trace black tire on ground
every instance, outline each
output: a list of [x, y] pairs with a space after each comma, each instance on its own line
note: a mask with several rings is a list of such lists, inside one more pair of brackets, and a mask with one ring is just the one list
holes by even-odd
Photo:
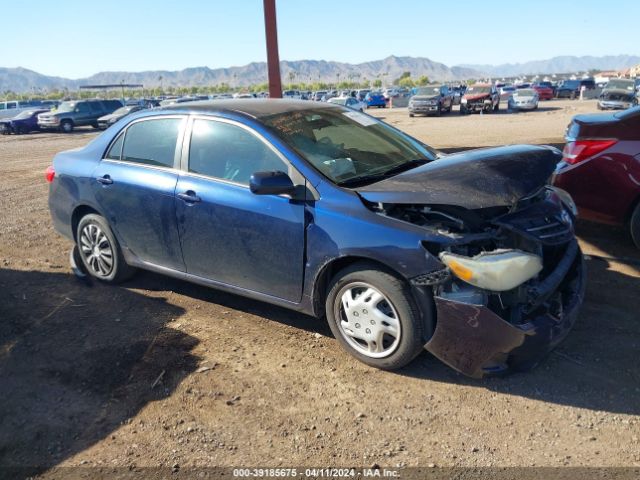
[[570, 95], [570, 99], [572, 99], [572, 100], [576, 98], [576, 94], [573, 90]]
[[442, 105], [440, 104], [439, 103], [438, 108], [436, 112], [436, 116], [438, 116], [438, 117], [442, 115]]
[[[135, 268], [128, 265], [123, 256], [122, 251], [107, 222], [103, 217], [97, 214], [86, 214], [79, 222], [76, 231], [76, 242], [84, 267], [91, 276], [106, 283], [119, 283], [129, 278], [136, 272]], [[103, 261], [102, 264], [104, 271], [100, 271], [96, 260], [92, 261], [89, 256], [93, 250], [92, 246], [85, 241], [87, 239], [91, 242], [92, 238], [91, 231], [96, 232], [101, 232], [104, 236], [104, 238], [99, 235], [94, 236], [96, 241], [94, 246], [104, 249], [107, 247], [111, 250], [111, 266]]]
[[98, 123], [93, 123], [91, 126], [95, 129], [100, 129], [100, 127]]
[[500, 103], [499, 99], [498, 101], [493, 109], [493, 110], [497, 112], [498, 110], [499, 112]]
[[70, 133], [74, 130], [74, 125], [72, 121], [70, 120], [63, 120], [60, 125], [60, 130], [64, 133]]
[[460, 114], [462, 115], [466, 115], [468, 112], [467, 108], [462, 105], [460, 107]]
[[636, 246], [640, 249], [640, 203], [638, 203], [630, 219], [630, 230], [632, 238]]
[[414, 114], [413, 113], [409, 113], [409, 117], [414, 117]]
[[[427, 329], [414, 300], [409, 285], [404, 281], [380, 269], [376, 266], [367, 262], [358, 262], [338, 272], [333, 279], [329, 287], [325, 303], [327, 321], [335, 337], [346, 351], [364, 363], [377, 368], [388, 370], [398, 369], [408, 364], [421, 352], [426, 341]], [[361, 353], [348, 342], [338, 323], [342, 318], [336, 318], [335, 308], [340, 309], [342, 299], [337, 297], [341, 290], [349, 285], [358, 283], [366, 284], [373, 287], [386, 297], [397, 314], [397, 319], [400, 325], [399, 339], [396, 345], [386, 356], [375, 358]]]

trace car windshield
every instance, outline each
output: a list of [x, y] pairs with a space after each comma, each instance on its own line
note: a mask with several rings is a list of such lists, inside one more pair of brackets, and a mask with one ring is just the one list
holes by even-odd
[[437, 86], [430, 86], [418, 88], [416, 91], [416, 95], [439, 95], [441, 87], [440, 85], [435, 85]]
[[63, 102], [56, 108], [57, 112], [70, 112], [74, 111], [77, 103], [76, 102], [72, 102], [66, 101], [68, 102]]
[[520, 89], [516, 91], [515, 94], [519, 96], [533, 96], [536, 92], [532, 89]]
[[563, 84], [564, 87], [569, 87], [571, 88], [575, 87], [579, 85], [579, 82], [577, 81], [565, 81]]
[[503, 89], [501, 90], [506, 91], [514, 91], [516, 90], [515, 87], [511, 86], [506, 86], [501, 88]]
[[471, 86], [467, 89], [466, 93], [475, 94], [490, 93], [491, 91], [491, 87], [489, 86]]
[[347, 99], [348, 98], [342, 97], [338, 98], [333, 98], [329, 100], [329, 103], [337, 104], [342, 105], [346, 105]]
[[381, 179], [400, 168], [414, 166], [437, 158], [436, 152], [369, 115], [339, 107], [332, 108], [310, 109], [275, 114], [261, 119], [264, 124], [274, 130], [276, 134], [316, 169], [335, 183], [348, 186], [371, 183]]
[[634, 89], [634, 80], [614, 79], [608, 82], [605, 87], [607, 89], [617, 89], [633, 91]]

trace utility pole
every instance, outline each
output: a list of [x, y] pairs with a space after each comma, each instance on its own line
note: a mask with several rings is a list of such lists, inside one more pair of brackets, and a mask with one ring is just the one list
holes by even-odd
[[267, 55], [269, 94], [270, 98], [282, 98], [282, 87], [279, 62], [279, 58], [277, 36], [277, 26], [275, 0], [263, 0], [264, 10]]

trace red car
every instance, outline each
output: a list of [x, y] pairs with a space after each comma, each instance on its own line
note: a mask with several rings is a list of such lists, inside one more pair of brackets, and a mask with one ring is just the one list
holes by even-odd
[[540, 100], [550, 100], [554, 97], [554, 93], [552, 88], [546, 86], [533, 84], [532, 87], [538, 94]]
[[568, 128], [566, 136], [567, 143], [563, 152], [563, 158], [556, 170], [554, 184], [571, 194], [583, 218], [604, 223], [628, 226], [635, 244], [640, 248], [640, 106], [612, 114], [589, 114], [575, 116]]

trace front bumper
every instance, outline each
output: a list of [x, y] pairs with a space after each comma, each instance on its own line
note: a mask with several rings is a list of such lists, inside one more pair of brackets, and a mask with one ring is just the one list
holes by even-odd
[[[534, 303], [540, 302], [541, 307], [533, 309], [532, 313], [523, 317], [523, 321], [517, 324], [509, 323], [486, 306], [456, 301], [436, 296], [435, 300], [437, 323], [433, 336], [425, 346], [428, 351], [445, 363], [464, 374], [475, 378], [533, 367], [568, 334], [576, 320], [579, 308], [583, 301], [586, 283], [584, 261], [576, 241], [572, 240], [556, 269], [547, 276], [545, 280], [529, 289]], [[551, 303], [554, 298], [556, 302], [552, 313], [550, 308], [546, 312], [541, 305]]]
[[408, 111], [411, 113], [433, 113], [438, 111], [439, 107], [437, 103], [433, 104], [427, 104], [415, 103], [408, 106]]
[[480, 111], [487, 111], [492, 109], [493, 105], [491, 103], [477, 102], [473, 102], [475, 103], [471, 103], [461, 104], [461, 107], [466, 109], [468, 111], [473, 111], [471, 112]]
[[618, 110], [624, 110], [632, 107], [634, 105], [629, 101], [605, 100], [598, 100], [598, 107], [604, 110], [609, 109]]
[[60, 121], [57, 119], [54, 118], [50, 119], [38, 119], [38, 123], [37, 121], [38, 126], [42, 129], [58, 129], [60, 125]]
[[512, 110], [534, 110], [537, 106], [537, 104], [533, 103], [525, 103], [509, 102], [508, 107]]

